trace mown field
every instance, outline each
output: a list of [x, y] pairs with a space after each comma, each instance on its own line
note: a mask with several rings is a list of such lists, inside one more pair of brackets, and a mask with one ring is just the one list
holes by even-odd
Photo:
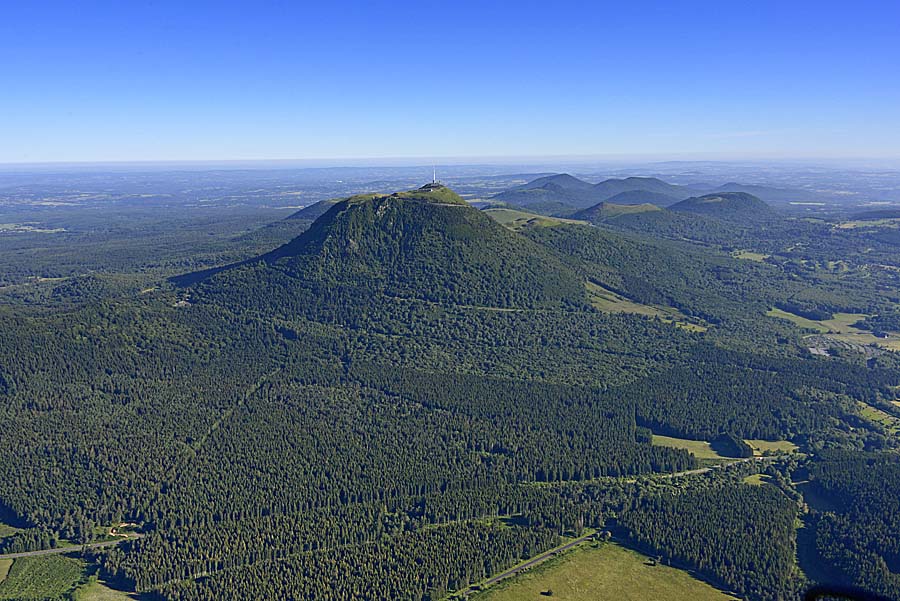
[[736, 258], [758, 262], [762, 262], [766, 259], [770, 257], [770, 255], [746, 250], [732, 252], [732, 256]]
[[567, 601], [725, 601], [735, 598], [693, 577], [686, 572], [663, 565], [654, 565], [646, 556], [612, 543], [603, 543], [597, 547], [585, 546], [550, 561], [531, 571], [526, 572], [499, 584], [473, 597], [474, 601], [516, 601], [547, 599]]
[[19, 529], [11, 526], [7, 524], [0, 522], [0, 539], [5, 537], [10, 536], [19, 530]]
[[135, 598], [123, 592], [112, 589], [93, 577], [86, 583], [78, 587], [73, 596], [74, 601], [128, 601]]
[[787, 320], [802, 328], [812, 330], [821, 334], [825, 334], [837, 341], [864, 346], [873, 344], [883, 348], [896, 351], [900, 350], [900, 335], [891, 334], [886, 338], [876, 337], [872, 332], [854, 327], [855, 323], [868, 316], [864, 314], [852, 313], [835, 313], [832, 319], [819, 321], [806, 318], [774, 307], [765, 314], [769, 316]]
[[666, 447], [684, 449], [691, 453], [698, 459], [727, 459], [713, 449], [710, 443], [706, 441], [691, 440], [658, 435], [653, 434], [652, 444]]
[[659, 307], [642, 304], [624, 297], [595, 283], [588, 281], [585, 285], [591, 304], [600, 311], [611, 313], [627, 313], [652, 317], [658, 317], [668, 322], [673, 322], [680, 327], [693, 331], [706, 331], [708, 327], [688, 321], [687, 317], [676, 309], [671, 307]]
[[754, 450], [754, 454], [761, 455], [768, 451], [776, 453], [780, 452], [791, 453], [798, 451], [798, 446], [790, 441], [771, 441], [752, 439], [748, 439], [744, 441]]
[[885, 431], [894, 436], [900, 434], [900, 419], [882, 410], [862, 402], [858, 402], [858, 406], [862, 417], [883, 427]]
[[0, 600], [49, 600], [58, 599], [73, 589], [83, 573], [83, 564], [79, 560], [59, 555], [15, 559], [5, 579], [0, 584]]
[[762, 474], [752, 474], [747, 476], [742, 480], [746, 484], [756, 486], [761, 486], [769, 481], [769, 476]]
[[14, 560], [8, 559], [0, 559], [0, 584], [5, 580]]
[[549, 226], [558, 225], [562, 223], [579, 224], [583, 224], [587, 222], [577, 220], [545, 216], [518, 210], [501, 208], [497, 209], [487, 209], [483, 212], [488, 215], [504, 226], [514, 230], [518, 230], [525, 227], [536, 226]]

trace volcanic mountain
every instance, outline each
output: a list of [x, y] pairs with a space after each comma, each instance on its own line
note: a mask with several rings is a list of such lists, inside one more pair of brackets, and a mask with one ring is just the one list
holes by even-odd
[[386, 195], [353, 196], [335, 203], [301, 235], [265, 255], [237, 264], [175, 278], [177, 284], [193, 286], [192, 299], [211, 299], [236, 307], [272, 310], [282, 314], [304, 314], [311, 307], [338, 311], [354, 305], [362, 309], [388, 298], [394, 305], [410, 301], [425, 301], [438, 304], [502, 308], [515, 308], [584, 305], [586, 300], [582, 279], [550, 250], [500, 225], [444, 186], [430, 185], [417, 190]]
[[570, 213], [577, 209], [584, 209], [605, 201], [611, 201], [615, 204], [639, 204], [650, 203], [662, 205], [669, 205], [691, 196], [694, 192], [690, 189], [668, 183], [655, 178], [645, 177], [631, 177], [623, 179], [609, 179], [596, 184], [591, 184], [567, 174], [560, 174], [540, 178], [496, 195], [493, 199], [547, 213]]
[[769, 218], [775, 214], [772, 208], [766, 203], [754, 195], [742, 192], [723, 192], [688, 198], [668, 208], [672, 211], [706, 216], [726, 220], [757, 220]]

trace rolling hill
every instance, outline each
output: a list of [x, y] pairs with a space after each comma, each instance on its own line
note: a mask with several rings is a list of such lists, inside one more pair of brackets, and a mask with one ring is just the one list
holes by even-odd
[[611, 197], [607, 198], [604, 202], [617, 205], [634, 205], [651, 204], [664, 207], [671, 205], [685, 198], [684, 192], [677, 195], [666, 193], [642, 190], [628, 190], [630, 191], [621, 192]]
[[596, 224], [612, 220], [620, 217], [624, 215], [631, 215], [650, 212], [661, 212], [662, 210], [658, 206], [649, 203], [641, 204], [618, 204], [606, 201], [574, 214], [572, 218], [587, 221]]
[[635, 204], [653, 201], [645, 194], [662, 195], [670, 198], [662, 200], [668, 204], [693, 196], [694, 191], [686, 187], [670, 184], [657, 178], [649, 177], [630, 177], [622, 179], [609, 179], [599, 183], [594, 186], [595, 193], [600, 196], [602, 200], [611, 200], [620, 194], [638, 192], [643, 194], [633, 195], [633, 202], [624, 202], [625, 197], [620, 197], [616, 202], [620, 204]]
[[688, 198], [668, 208], [672, 211], [712, 217], [725, 220], [758, 220], [772, 217], [776, 215], [769, 205], [756, 196], [743, 192], [724, 192]]
[[807, 202], [819, 199], [820, 196], [808, 190], [780, 188], [770, 186], [746, 184], [742, 184], [734, 182], [729, 182], [711, 191], [716, 193], [729, 192], [738, 192], [750, 194], [755, 196], [766, 202], [776, 203], [799, 202]]
[[631, 177], [623, 179], [609, 179], [596, 184], [591, 184], [567, 174], [560, 174], [541, 178], [493, 196], [494, 200], [505, 202], [512, 205], [526, 207], [544, 212], [561, 214], [587, 208], [600, 202], [611, 201], [615, 204], [638, 204], [649, 203], [669, 205], [691, 196], [694, 192], [687, 188], [670, 184], [659, 179], [646, 177]]

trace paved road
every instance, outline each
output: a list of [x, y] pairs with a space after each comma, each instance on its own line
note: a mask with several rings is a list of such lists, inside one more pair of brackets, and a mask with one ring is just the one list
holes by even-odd
[[133, 534], [126, 538], [122, 538], [118, 540], [113, 540], [58, 548], [16, 553], [4, 554], [0, 554], [0, 559], [11, 559], [49, 555], [71, 553], [79, 553], [83, 550], [109, 547], [117, 545], [127, 540], [133, 540], [141, 537], [142, 535]]
[[590, 539], [594, 534], [585, 535], [570, 542], [564, 545], [553, 549], [535, 557], [523, 564], [517, 566], [507, 571], [483, 581], [477, 589], [473, 586], [463, 592], [464, 597], [470, 595], [500, 581], [516, 575], [522, 571], [545, 561], [559, 553], [566, 551], [577, 545]]

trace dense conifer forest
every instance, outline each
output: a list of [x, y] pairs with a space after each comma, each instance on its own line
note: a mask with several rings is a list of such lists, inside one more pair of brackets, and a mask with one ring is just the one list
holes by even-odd
[[[752, 600], [792, 599], [812, 580], [798, 567], [796, 525], [801, 516], [815, 527], [816, 557], [848, 583], [899, 598], [898, 445], [900, 361], [888, 348], [808, 325], [857, 314], [853, 336], [896, 333], [895, 272], [848, 252], [842, 277], [823, 265], [825, 248], [809, 225], [773, 215], [752, 223], [710, 214], [673, 213], [650, 226], [650, 217], [597, 225], [558, 222], [510, 230], [445, 188], [344, 199], [261, 233], [243, 234], [201, 256], [128, 262], [83, 276], [33, 283], [14, 280], [0, 305], [0, 519], [15, 532], [0, 538], [0, 555], [94, 541], [112, 524], [131, 523], [141, 536], [89, 556], [114, 586], [160, 599], [441, 599], [577, 536], [607, 530], [623, 542]], [[713, 443], [727, 468], [670, 445], [654, 444], [654, 435]], [[781, 243], [799, 235], [810, 238], [802, 261]], [[794, 448], [753, 458], [757, 441]], [[761, 262], [734, 256], [735, 247], [771, 255]], [[840, 244], [855, 248], [860, 233], [848, 232]], [[886, 261], [885, 243], [879, 239], [870, 248]], [[696, 237], [682, 240], [688, 221]]]

